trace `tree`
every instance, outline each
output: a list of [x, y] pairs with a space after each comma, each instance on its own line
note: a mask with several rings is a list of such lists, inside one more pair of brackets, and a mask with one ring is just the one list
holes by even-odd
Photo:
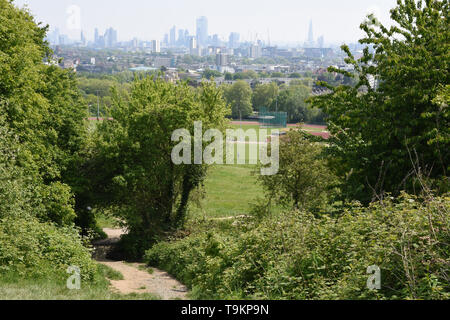
[[224, 77], [226, 81], [232, 81], [233, 79], [233, 75], [231, 74], [232, 73], [226, 72]]
[[57, 223], [72, 223], [74, 218], [73, 201], [68, 179], [68, 173], [79, 159], [79, 153], [83, 146], [86, 129], [84, 121], [87, 110], [81, 99], [73, 72], [65, 71], [56, 66], [43, 62], [52, 60], [52, 53], [44, 40], [48, 27], [43, 27], [35, 23], [34, 19], [26, 9], [16, 9], [10, 1], [0, 0], [0, 115], [4, 120], [4, 124], [18, 140], [17, 164], [23, 168], [27, 176], [39, 187], [36, 191], [42, 198], [42, 204], [46, 206], [47, 219]]
[[262, 183], [268, 198], [292, 209], [300, 209], [311, 210], [316, 212], [327, 203], [330, 193], [331, 186], [336, 182], [333, 175], [327, 166], [326, 159], [323, 158], [323, 147], [309, 138], [307, 134], [300, 131], [291, 130], [280, 142], [279, 171], [277, 175], [267, 176], [262, 175], [258, 178]]
[[281, 78], [285, 76], [283, 73], [279, 72], [273, 72], [271, 75], [272, 78]]
[[278, 85], [276, 83], [272, 82], [273, 83], [267, 84], [257, 85], [253, 92], [252, 100], [253, 106], [254, 109], [258, 111], [259, 109], [263, 107], [269, 108], [271, 106], [278, 95], [279, 91]]
[[224, 90], [226, 100], [229, 105], [231, 105], [232, 113], [232, 118], [239, 119], [247, 117], [253, 113], [251, 98], [252, 100], [252, 91], [250, 85], [245, 81], [240, 80], [236, 82], [232, 85], [226, 86]]
[[302, 85], [294, 85], [288, 87], [280, 92], [279, 96], [277, 101], [272, 101], [271, 109], [281, 111], [287, 112], [288, 116], [288, 122], [308, 122], [310, 119], [310, 111], [308, 106], [305, 100], [310, 96], [311, 90], [310, 88]]
[[289, 73], [289, 78], [295, 78], [299, 79], [297, 78], [302, 78], [302, 75], [299, 73], [291, 73], [290, 75]]
[[202, 77], [209, 80], [213, 78], [221, 77], [222, 75], [223, 74], [218, 71], [209, 69], [207, 69], [202, 73]]
[[329, 67], [329, 72], [335, 72], [358, 80], [356, 86], [342, 85], [335, 87], [323, 82], [319, 84], [333, 90], [331, 94], [312, 99], [312, 103], [322, 109], [329, 117], [329, 126], [333, 137], [330, 141], [330, 153], [333, 160], [332, 167], [339, 176], [345, 178], [346, 183], [342, 186], [345, 196], [351, 199], [355, 198], [367, 203], [379, 199], [386, 192], [397, 194], [402, 190], [415, 191], [420, 187], [416, 178], [419, 172], [429, 178], [430, 186], [444, 192], [448, 191], [448, 172], [450, 145], [449, 133], [450, 129], [448, 107], [436, 100], [443, 86], [449, 83], [449, 5], [448, 1], [422, 1], [398, 0], [395, 8], [391, 10], [391, 18], [395, 24], [389, 28], [385, 27], [371, 14], [360, 28], [366, 33], [366, 37], [360, 40], [360, 44], [367, 44], [362, 58], [355, 60], [347, 45], [341, 46], [347, 55], [346, 62], [355, 66], [355, 74]]
[[131, 96], [114, 94], [113, 105], [110, 111], [114, 120], [103, 122], [99, 126], [91, 158], [84, 170], [84, 176], [88, 177], [96, 196], [91, 198], [100, 207], [115, 207], [114, 213], [125, 223], [130, 232], [124, 239], [122, 247], [129, 258], [138, 258], [160, 236], [181, 226], [185, 219], [191, 192], [203, 182], [207, 166], [199, 164], [187, 164], [175, 165], [172, 159], [172, 151], [179, 142], [172, 141], [172, 134], [179, 129], [186, 129], [194, 136], [194, 121], [202, 121], [203, 132], [211, 128], [225, 130], [225, 116], [228, 111], [221, 92], [214, 83], [203, 82], [199, 89], [190, 88], [187, 83], [177, 84], [169, 83], [160, 78], [145, 78], [133, 82]]

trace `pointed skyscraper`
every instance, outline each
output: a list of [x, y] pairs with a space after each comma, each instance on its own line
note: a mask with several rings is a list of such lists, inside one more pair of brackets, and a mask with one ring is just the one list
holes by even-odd
[[313, 25], [312, 20], [310, 20], [310, 23], [308, 37], [308, 46], [310, 47], [314, 47], [314, 42]]

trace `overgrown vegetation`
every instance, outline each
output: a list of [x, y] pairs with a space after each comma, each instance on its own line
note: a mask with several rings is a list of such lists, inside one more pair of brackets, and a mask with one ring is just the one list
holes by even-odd
[[[206, 80], [198, 89], [183, 83], [166, 83], [160, 75], [136, 77], [129, 73], [98, 79], [86, 75], [77, 82], [74, 72], [62, 70], [53, 64], [51, 51], [44, 40], [47, 28], [36, 24], [28, 10], [15, 8], [10, 1], [0, 0], [0, 296], [10, 298], [62, 298], [85, 299], [155, 298], [151, 296], [119, 296], [108, 291], [108, 279], [122, 279], [121, 275], [106, 267], [97, 265], [91, 258], [90, 240], [101, 235], [96, 218], [103, 217], [103, 223], [125, 225], [130, 233], [122, 238], [119, 248], [122, 257], [138, 259], [144, 256], [147, 263], [167, 270], [192, 289], [195, 297], [203, 299], [450, 299], [449, 168], [449, 56], [448, 1], [402, 1], [390, 12], [395, 25], [388, 30], [371, 15], [361, 26], [367, 36], [359, 42], [373, 46], [373, 53], [366, 47], [362, 59], [356, 60], [345, 45], [346, 62], [355, 66], [355, 74], [331, 68], [318, 85], [332, 90], [330, 94], [307, 100], [311, 93], [310, 80], [295, 80], [288, 86], [273, 84], [256, 86], [255, 90], [244, 80], [221, 88]], [[218, 166], [205, 181], [208, 167], [203, 164], [175, 164], [172, 160], [173, 149], [179, 142], [171, 134], [180, 128], [192, 136], [183, 141], [194, 145], [194, 122], [202, 121], [201, 135], [213, 128], [223, 132], [227, 126], [226, 115], [243, 118], [252, 114], [254, 107], [288, 112], [290, 121], [324, 121], [327, 114], [332, 138], [327, 142], [294, 129], [282, 138], [278, 176], [250, 176], [254, 167]], [[68, 265], [80, 267], [83, 291], [70, 292], [64, 288]], [[102, 113], [112, 119], [87, 126], [88, 106], [96, 103], [98, 95], [101, 99]], [[382, 290], [367, 289], [367, 267], [378, 265], [382, 271]], [[258, 75], [248, 72], [235, 75], [236, 79], [254, 78]], [[195, 163], [195, 156], [184, 149], [183, 156]], [[197, 209], [192, 209], [193, 202], [204, 203]], [[204, 76], [210, 78], [217, 74], [207, 71]]]
[[449, 21], [449, 1], [398, 1], [398, 6], [391, 11], [393, 26], [389, 28], [385, 27], [372, 14], [360, 27], [367, 34], [360, 42], [374, 47], [372, 53], [367, 46], [362, 57], [357, 61], [345, 44], [342, 48], [348, 56], [345, 61], [355, 67], [355, 74], [331, 67], [328, 71], [359, 79], [356, 86], [343, 85], [334, 87], [324, 82], [320, 84], [332, 90], [331, 94], [313, 98], [312, 103], [323, 110], [328, 116], [329, 129], [332, 135], [330, 142], [329, 157], [332, 162], [331, 168], [342, 180], [342, 198], [347, 200], [358, 199], [366, 204], [377, 199], [387, 192], [397, 195], [404, 189], [412, 193], [421, 189], [417, 176], [419, 169], [421, 175], [426, 176], [431, 187], [439, 192], [446, 192], [449, 187], [448, 175], [450, 151], [450, 131], [448, 100], [436, 99], [442, 92], [442, 87], [450, 82], [449, 65], [450, 58], [449, 41], [450, 36]]
[[[252, 220], [241, 225], [216, 227], [181, 240], [160, 243], [146, 253], [146, 262], [162, 267], [191, 288], [196, 298], [205, 299], [417, 299], [448, 299], [450, 294], [448, 269], [450, 261], [448, 244], [450, 239], [449, 216], [450, 198], [437, 198], [424, 202], [412, 196], [404, 194], [397, 200], [386, 199], [383, 204], [374, 204], [367, 208], [357, 204], [351, 205], [339, 218], [325, 217], [318, 218], [306, 211], [289, 211], [259, 220]], [[382, 271], [382, 291], [367, 289], [367, 267], [378, 264]]]
[[114, 120], [104, 122], [98, 126], [91, 156], [85, 167], [84, 175], [89, 180], [89, 184], [95, 191], [95, 198], [91, 197], [93, 203], [107, 208], [114, 207], [114, 214], [125, 222], [130, 232], [122, 240], [122, 251], [126, 258], [140, 258], [145, 250], [163, 233], [180, 227], [185, 220], [191, 192], [204, 180], [207, 166], [194, 164], [194, 154], [185, 155], [193, 164], [175, 165], [172, 160], [172, 150], [179, 141], [172, 141], [172, 134], [175, 130], [184, 129], [190, 133], [189, 142], [194, 141], [194, 121], [202, 121], [202, 133], [211, 128], [225, 129], [225, 116], [228, 111], [222, 97], [221, 91], [212, 84], [205, 82], [201, 88], [193, 89], [185, 83], [176, 85], [166, 82], [160, 78], [148, 78], [138, 79], [133, 83], [130, 95], [114, 95], [111, 115]]
[[[347, 63], [354, 65], [355, 74], [332, 68], [328, 72], [342, 75], [345, 83], [334, 88], [331, 81], [318, 84], [331, 89], [331, 94], [313, 98], [309, 101], [328, 115], [332, 138], [325, 143], [309, 138], [299, 132], [290, 132], [280, 146], [280, 168], [279, 175], [259, 178], [265, 188], [267, 200], [254, 207], [252, 218], [200, 223], [187, 237], [169, 239], [148, 250], [145, 257], [148, 264], [163, 267], [190, 287], [198, 299], [447, 299], [450, 295], [449, 207], [450, 203], [447, 171], [449, 167], [448, 70], [449, 53], [448, 1], [400, 1], [390, 14], [396, 24], [390, 29], [385, 28], [371, 15], [361, 27], [368, 36], [360, 41], [374, 47], [374, 53], [367, 48], [357, 62], [345, 45], [342, 49], [348, 54]], [[367, 284], [369, 266], [381, 267], [382, 290], [369, 290]], [[285, 204], [286, 211], [279, 213], [272, 212], [270, 203]]]

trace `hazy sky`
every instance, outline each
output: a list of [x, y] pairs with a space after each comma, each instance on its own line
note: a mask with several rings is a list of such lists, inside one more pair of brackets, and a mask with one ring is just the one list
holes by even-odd
[[[324, 34], [326, 43], [350, 42], [359, 39], [362, 34], [359, 30], [359, 26], [369, 11], [375, 12], [382, 22], [389, 22], [389, 10], [395, 6], [396, 0], [14, 0], [19, 7], [27, 4], [39, 21], [49, 24], [52, 29], [58, 27], [61, 32], [79, 38], [79, 28], [83, 29], [88, 39], [92, 39], [96, 26], [102, 34], [109, 25], [118, 30], [119, 41], [132, 39], [134, 37], [144, 40], [161, 39], [174, 24], [179, 28], [188, 29], [191, 34], [195, 34], [195, 21], [198, 16], [207, 16], [209, 21], [209, 34], [217, 34], [227, 40], [230, 32], [239, 32], [243, 40], [254, 40], [256, 36], [260, 39], [267, 41], [269, 33], [272, 42], [304, 42], [308, 33], [309, 22], [312, 18], [315, 39]], [[80, 12], [80, 20], [76, 18], [77, 7]]]

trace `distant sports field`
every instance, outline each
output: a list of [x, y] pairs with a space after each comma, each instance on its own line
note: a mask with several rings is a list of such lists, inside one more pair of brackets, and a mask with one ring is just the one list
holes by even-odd
[[[327, 139], [331, 136], [330, 135], [327, 129], [327, 126], [321, 125], [305, 124], [301, 126], [303, 130], [313, 135], [324, 137], [322, 138]], [[260, 128], [260, 126], [258, 122], [246, 121], [241, 122], [239, 121], [234, 121], [230, 124], [235, 128], [239, 128], [241, 127], [241, 125], [244, 130], [251, 129], [256, 129], [256, 130]], [[285, 131], [289, 129], [290, 128], [295, 128], [300, 126], [297, 124], [288, 124], [288, 128], [278, 128], [281, 130]]]
[[[204, 184], [204, 199], [200, 201], [202, 207], [191, 206], [191, 215], [195, 217], [216, 218], [222, 218], [247, 214], [251, 210], [252, 206], [258, 199], [263, 197], [263, 189], [257, 180], [257, 175], [251, 173], [257, 170], [255, 165], [216, 165], [211, 167], [208, 171], [208, 175]], [[325, 126], [313, 125], [304, 125], [302, 129], [314, 135], [330, 137]], [[235, 129], [241, 128], [244, 130], [255, 129], [257, 133], [260, 128], [259, 123], [255, 122], [238, 122], [231, 122], [231, 127]], [[288, 128], [278, 129], [281, 130], [289, 130], [289, 128], [299, 127], [296, 125], [289, 125]], [[247, 153], [246, 160], [248, 164], [248, 150], [249, 146], [247, 146]]]

